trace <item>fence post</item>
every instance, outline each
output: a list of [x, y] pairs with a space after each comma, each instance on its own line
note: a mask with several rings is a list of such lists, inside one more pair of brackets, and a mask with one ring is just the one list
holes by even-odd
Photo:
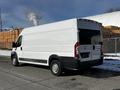
[[115, 53], [117, 53], [117, 38], [115, 38]]

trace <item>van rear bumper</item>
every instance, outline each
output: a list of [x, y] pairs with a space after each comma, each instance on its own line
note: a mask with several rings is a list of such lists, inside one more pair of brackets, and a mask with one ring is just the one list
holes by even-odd
[[87, 67], [95, 66], [103, 64], [103, 58], [95, 60], [90, 61], [80, 62], [80, 60], [72, 58], [67, 58], [65, 59], [66, 58], [62, 59], [62, 62], [63, 68], [72, 70], [76, 70]]

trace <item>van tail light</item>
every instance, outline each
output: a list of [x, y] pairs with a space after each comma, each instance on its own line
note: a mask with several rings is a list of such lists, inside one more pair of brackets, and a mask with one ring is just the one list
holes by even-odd
[[76, 43], [74, 46], [74, 57], [77, 59], [79, 59], [79, 52], [80, 44], [81, 43], [77, 42]]

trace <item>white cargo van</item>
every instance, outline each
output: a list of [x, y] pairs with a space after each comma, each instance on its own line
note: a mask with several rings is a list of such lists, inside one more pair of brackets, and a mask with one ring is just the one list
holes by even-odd
[[12, 63], [14, 66], [18, 66], [21, 63], [27, 63], [41, 65], [50, 66], [51, 72], [55, 75], [61, 75], [64, 69], [70, 69], [75, 70], [80, 68], [84, 66], [92, 66], [99, 65], [103, 63], [102, 50], [102, 40], [101, 31], [102, 25], [99, 23], [94, 21], [83, 19], [69, 19], [71, 20], [67, 20], [53, 23], [37, 26], [32, 27], [24, 29], [23, 30], [19, 36], [19, 37], [16, 42], [13, 43], [13, 49], [11, 53], [11, 57]]

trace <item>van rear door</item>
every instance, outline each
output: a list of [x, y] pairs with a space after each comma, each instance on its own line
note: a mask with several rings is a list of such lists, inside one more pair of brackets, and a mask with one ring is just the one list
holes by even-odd
[[80, 43], [80, 49], [79, 50], [81, 63], [83, 61], [87, 61], [96, 60], [101, 58], [101, 42], [100, 44], [101, 41], [100, 30], [93, 30], [89, 29], [91, 30], [87, 29], [79, 29], [78, 32], [78, 39]]

